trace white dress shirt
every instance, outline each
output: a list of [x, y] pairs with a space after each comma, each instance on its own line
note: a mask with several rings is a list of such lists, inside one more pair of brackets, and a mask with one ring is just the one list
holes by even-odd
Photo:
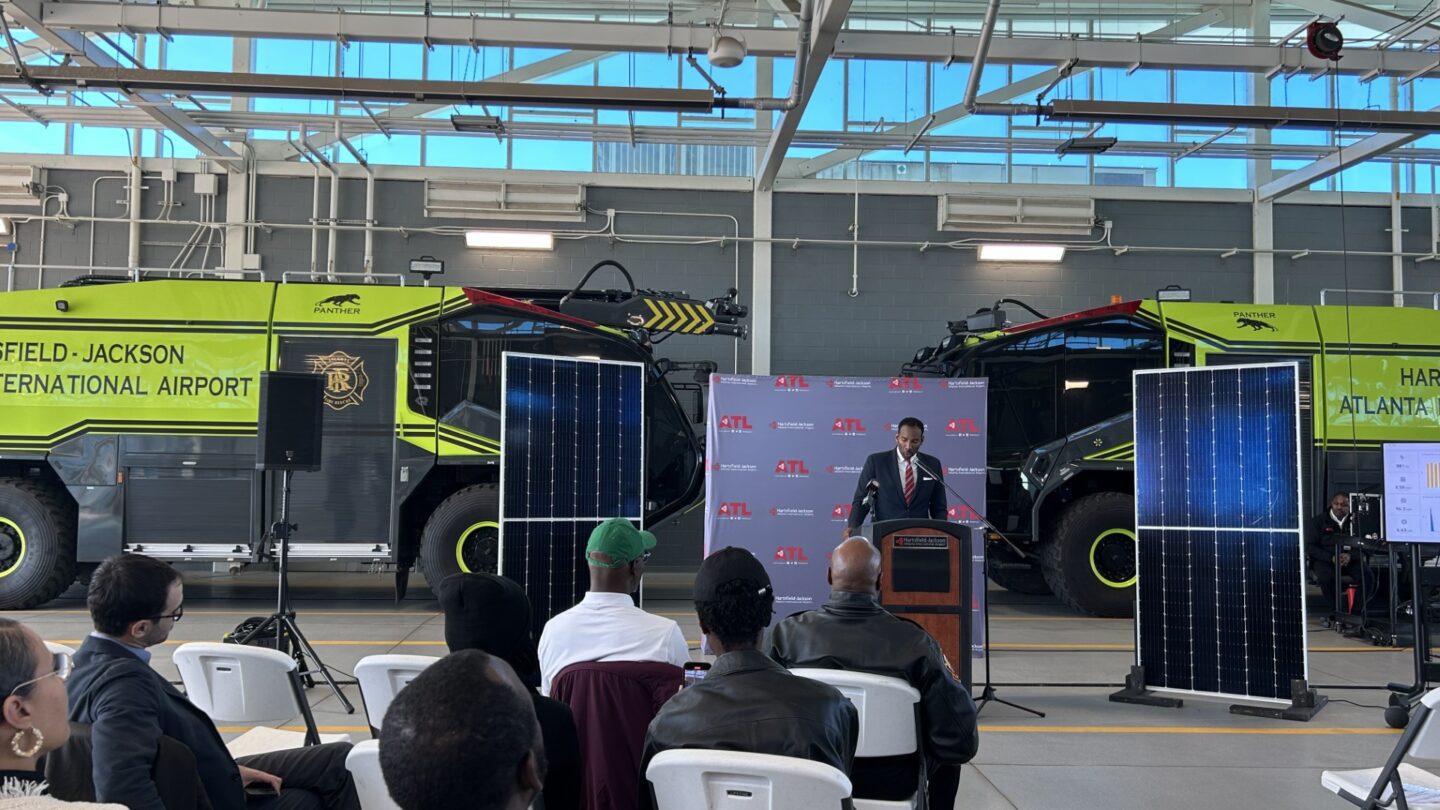
[[665, 662], [683, 667], [690, 659], [688, 646], [676, 621], [648, 613], [635, 606], [630, 595], [590, 591], [578, 605], [550, 619], [543, 630], [538, 649], [542, 679], [540, 689], [542, 695], [549, 696], [552, 681], [559, 672], [571, 664], [584, 662], [639, 661]]

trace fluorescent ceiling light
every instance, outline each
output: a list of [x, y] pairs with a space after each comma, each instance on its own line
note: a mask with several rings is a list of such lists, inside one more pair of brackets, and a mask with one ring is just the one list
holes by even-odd
[[471, 115], [451, 115], [452, 128], [460, 132], [488, 132], [497, 133], [503, 129], [503, 124], [499, 116]]
[[10, 219], [4, 217], [0, 217], [0, 236], [9, 236], [12, 232], [12, 224]]
[[468, 230], [465, 234], [467, 247], [515, 250], [554, 250], [554, 233], [544, 231]]
[[1065, 254], [1066, 246], [1034, 243], [989, 243], [980, 245], [977, 258], [981, 261], [1038, 262], [1060, 262]]
[[1083, 390], [1088, 389], [1090, 383], [1086, 380], [1066, 380], [1064, 386], [1064, 391], [1079, 390]]

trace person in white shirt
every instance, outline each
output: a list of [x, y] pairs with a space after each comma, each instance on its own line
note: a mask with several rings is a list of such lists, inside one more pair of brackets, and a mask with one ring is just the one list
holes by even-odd
[[683, 667], [690, 660], [688, 646], [677, 622], [648, 613], [636, 607], [630, 595], [639, 589], [645, 565], [657, 540], [652, 533], [637, 529], [628, 519], [613, 518], [598, 525], [589, 537], [585, 557], [590, 571], [590, 589], [580, 604], [548, 620], [539, 642], [542, 695], [549, 696], [553, 678], [568, 665], [584, 662], [647, 661], [668, 663]]

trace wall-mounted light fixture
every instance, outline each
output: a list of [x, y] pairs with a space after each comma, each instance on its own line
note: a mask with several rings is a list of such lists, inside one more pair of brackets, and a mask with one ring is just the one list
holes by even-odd
[[554, 234], [547, 231], [469, 230], [465, 232], [467, 247], [474, 248], [512, 250], [554, 250]]
[[997, 262], [1059, 262], [1063, 260], [1066, 248], [1062, 245], [1031, 243], [983, 243], [978, 248], [978, 261]]

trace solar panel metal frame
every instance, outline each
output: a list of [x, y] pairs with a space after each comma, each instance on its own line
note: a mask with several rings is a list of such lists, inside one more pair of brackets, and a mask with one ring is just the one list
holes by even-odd
[[[1138, 410], [1141, 402], [1138, 388], [1143, 375], [1214, 374], [1259, 369], [1289, 368], [1292, 372], [1291, 387], [1294, 393], [1294, 406], [1296, 511], [1294, 529], [1268, 529], [1275, 533], [1294, 534], [1296, 541], [1296, 563], [1299, 575], [1300, 641], [1302, 677], [1309, 681], [1308, 636], [1304, 607], [1305, 572], [1304, 543], [1305, 526], [1301, 396], [1299, 364], [1294, 362], [1266, 364], [1248, 364], [1136, 370], [1132, 377], [1132, 408]], [[1139, 420], [1135, 418], [1136, 464], [1135, 526], [1136, 530], [1137, 577], [1142, 575], [1140, 564], [1140, 539], [1142, 530], [1231, 531], [1247, 527], [1227, 527], [1153, 526], [1140, 523], [1141, 505], [1139, 494], [1139, 466], [1141, 462]], [[1275, 697], [1238, 692], [1207, 691], [1174, 687], [1153, 682], [1152, 673], [1146, 669], [1145, 688], [1152, 691], [1208, 697], [1225, 697], [1265, 703], [1291, 704], [1291, 697]], [[1135, 632], [1136, 664], [1142, 663], [1143, 657], [1141, 624], [1143, 619], [1141, 600], [1142, 590], [1137, 579], [1135, 615]], [[1281, 693], [1289, 695], [1288, 686]], [[1217, 638], [1221, 632], [1217, 625]]]
[[[570, 524], [597, 523], [613, 517], [622, 517], [635, 521], [643, 530], [645, 495], [645, 364], [639, 362], [557, 356], [532, 353], [506, 351], [501, 353], [501, 371], [500, 456], [502, 460], [500, 472], [498, 522], [500, 527], [497, 555], [497, 572], [504, 575], [507, 519], [510, 523], [539, 521]], [[633, 370], [639, 375], [638, 398], [640, 432], [639, 449], [636, 461], [639, 490], [636, 502], [638, 509], [635, 515], [607, 515], [540, 518], [506, 518], [507, 466], [503, 461], [507, 456], [509, 433], [509, 419], [510, 367], [512, 359], [519, 360], [532, 359], [576, 365], [615, 366]], [[536, 609], [532, 618], [537, 631], [549, 618]], [[577, 566], [581, 558], [576, 555]]]

